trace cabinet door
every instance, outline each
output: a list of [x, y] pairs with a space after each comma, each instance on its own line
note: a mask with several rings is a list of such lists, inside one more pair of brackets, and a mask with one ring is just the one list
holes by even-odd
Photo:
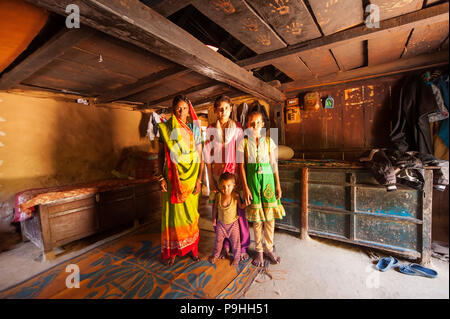
[[137, 218], [144, 218], [150, 216], [150, 215], [159, 213], [161, 209], [162, 200], [161, 193], [158, 182], [154, 182], [146, 184], [142, 185], [135, 186], [136, 213]]
[[122, 225], [132, 224], [135, 217], [135, 208], [133, 187], [127, 187], [116, 190], [99, 193], [100, 221], [100, 226], [102, 230], [109, 229]]

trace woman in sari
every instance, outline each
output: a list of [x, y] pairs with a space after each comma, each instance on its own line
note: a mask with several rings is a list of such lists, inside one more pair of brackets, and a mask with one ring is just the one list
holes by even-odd
[[[236, 149], [243, 137], [243, 131], [241, 125], [230, 118], [232, 109], [230, 97], [222, 95], [215, 100], [214, 107], [214, 111], [217, 117], [217, 121], [209, 126], [206, 134], [212, 138], [205, 144], [205, 158], [207, 166], [209, 183], [211, 192], [210, 196], [209, 203], [213, 205], [213, 210], [217, 209], [213, 199], [219, 189], [217, 184], [222, 173], [229, 173], [236, 174], [237, 180], [236, 186], [239, 192], [240, 184], [239, 172], [237, 166]], [[248, 257], [247, 249], [250, 243], [250, 236], [248, 223], [245, 214], [245, 210], [238, 208], [240, 234], [241, 248], [241, 260], [246, 260]], [[230, 248], [230, 242], [225, 240], [220, 258], [227, 258]]]
[[[200, 126], [196, 115], [190, 101], [184, 96], [180, 95], [174, 98], [172, 105], [172, 116], [168, 121], [157, 124], [160, 134], [160, 153], [159, 160], [161, 176], [159, 176], [160, 185], [163, 195], [161, 239], [161, 259], [163, 263], [169, 266], [173, 265], [176, 256], [183, 256], [191, 252], [194, 261], [199, 261], [198, 250], [199, 233], [198, 222], [199, 217], [198, 208], [199, 196], [201, 189], [201, 183], [203, 171], [203, 163]], [[188, 121], [188, 114], [191, 120]]]

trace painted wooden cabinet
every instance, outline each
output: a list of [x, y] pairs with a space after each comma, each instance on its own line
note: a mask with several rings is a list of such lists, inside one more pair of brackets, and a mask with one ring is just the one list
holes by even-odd
[[[411, 259], [419, 259], [424, 263], [429, 262], [431, 251], [431, 220], [432, 198], [432, 170], [425, 169], [425, 186], [423, 191], [407, 187], [398, 186], [398, 191], [387, 192], [386, 188], [377, 182], [370, 171], [364, 168], [310, 167], [304, 165], [280, 163], [279, 168], [283, 193], [282, 202], [285, 208], [287, 217], [275, 224], [279, 228], [300, 232], [303, 226], [309, 235], [327, 238], [382, 250], [388, 253], [395, 253]], [[302, 188], [307, 187], [307, 218], [302, 217]], [[307, 185], [303, 186], [301, 181], [303, 172], [307, 172]], [[307, 219], [306, 226], [302, 219]]]

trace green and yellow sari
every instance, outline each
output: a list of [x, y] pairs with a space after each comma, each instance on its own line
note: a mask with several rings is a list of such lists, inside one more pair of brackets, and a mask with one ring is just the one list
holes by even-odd
[[188, 126], [180, 121], [173, 115], [167, 122], [158, 124], [161, 139], [165, 146], [165, 157], [166, 157], [163, 174], [167, 182], [168, 187], [168, 191], [163, 193], [162, 227], [161, 230], [161, 247], [162, 259], [167, 259], [176, 256], [183, 256], [192, 250], [193, 255], [197, 257], [199, 236], [198, 219], [199, 219], [198, 206], [200, 193], [194, 195], [193, 192], [195, 188], [200, 166], [200, 156], [196, 149], [196, 145], [201, 142], [199, 128], [194, 125]]

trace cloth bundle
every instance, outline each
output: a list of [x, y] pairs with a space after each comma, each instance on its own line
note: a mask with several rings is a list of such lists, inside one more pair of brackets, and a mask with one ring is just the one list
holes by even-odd
[[416, 152], [403, 152], [398, 150], [386, 149], [373, 149], [367, 157], [361, 157], [360, 161], [365, 163], [366, 167], [370, 169], [377, 180], [380, 184], [386, 186], [388, 191], [393, 191], [397, 189], [396, 184], [400, 184], [420, 190], [423, 190], [424, 184], [424, 168], [434, 166], [439, 167], [439, 169], [434, 170], [433, 179], [434, 188], [440, 191], [444, 191], [449, 182], [448, 161], [441, 160], [436, 158], [430, 154], [424, 154]]

